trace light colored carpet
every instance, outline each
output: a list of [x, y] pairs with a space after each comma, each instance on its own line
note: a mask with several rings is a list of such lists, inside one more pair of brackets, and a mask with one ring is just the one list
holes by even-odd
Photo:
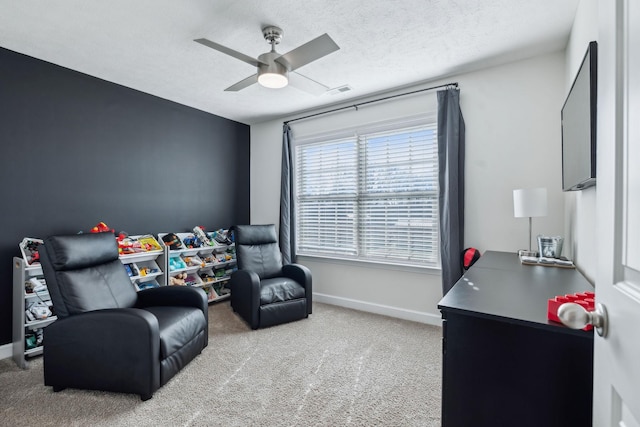
[[[351, 310], [324, 304], [314, 304], [314, 313], [307, 319], [254, 332], [232, 312], [227, 301], [209, 306], [209, 345], [200, 355], [156, 393], [151, 400], [143, 402], [135, 395], [68, 389], [55, 393], [43, 384], [42, 357], [33, 358], [28, 370], [20, 370], [11, 359], [0, 360], [0, 425], [17, 426], [340, 426], [440, 426], [441, 388], [441, 328]], [[98, 363], [110, 363], [106, 354]]]

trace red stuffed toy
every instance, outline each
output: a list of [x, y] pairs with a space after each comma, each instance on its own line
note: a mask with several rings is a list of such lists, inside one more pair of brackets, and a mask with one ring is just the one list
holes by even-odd
[[114, 229], [110, 229], [104, 222], [100, 222], [89, 231], [92, 233], [108, 232], [115, 233]]

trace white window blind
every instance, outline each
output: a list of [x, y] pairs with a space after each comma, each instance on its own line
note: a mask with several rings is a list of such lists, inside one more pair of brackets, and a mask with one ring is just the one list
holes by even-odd
[[424, 125], [400, 128], [379, 132], [361, 131], [349, 138], [333, 139], [298, 145], [296, 149], [296, 226], [298, 254], [365, 260], [378, 262], [436, 267], [439, 265], [438, 222], [438, 184], [437, 133], [435, 122]]

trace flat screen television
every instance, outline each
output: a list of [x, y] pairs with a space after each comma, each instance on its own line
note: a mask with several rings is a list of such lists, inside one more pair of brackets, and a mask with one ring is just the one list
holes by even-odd
[[597, 103], [597, 43], [593, 40], [589, 46], [561, 111], [562, 119], [562, 185], [563, 191], [572, 191], [581, 190], [596, 184], [596, 125]]

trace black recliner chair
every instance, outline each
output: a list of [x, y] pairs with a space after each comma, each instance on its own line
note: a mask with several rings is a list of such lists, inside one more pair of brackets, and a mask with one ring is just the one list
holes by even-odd
[[277, 239], [275, 225], [239, 225], [232, 227], [236, 248], [238, 270], [232, 274], [230, 284], [232, 309], [236, 312], [254, 329], [262, 328], [305, 318], [312, 313], [312, 280], [310, 271], [307, 267], [297, 264], [283, 265]]
[[184, 287], [161, 287], [136, 292], [118, 255], [117, 243], [112, 232], [48, 237], [39, 249], [44, 276], [58, 320], [46, 328], [44, 347], [44, 383], [57, 391], [67, 388], [89, 389], [140, 394], [142, 400], [146, 400], [201, 352], [208, 345], [208, 307], [206, 295], [199, 289]]

